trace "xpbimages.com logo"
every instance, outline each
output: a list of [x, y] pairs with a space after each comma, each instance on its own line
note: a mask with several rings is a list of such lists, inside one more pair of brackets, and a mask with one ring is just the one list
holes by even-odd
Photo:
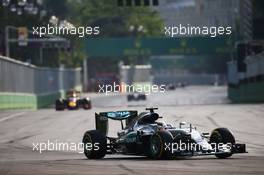
[[119, 84], [118, 85], [115, 81], [113, 84], [114, 85], [98, 85], [99, 91], [97, 92], [101, 93], [105, 93], [107, 95], [110, 93], [121, 93], [119, 92], [128, 93], [145, 93], [145, 95], [149, 95], [152, 93], [165, 93], [166, 89], [166, 85], [158, 85], [146, 84], [128, 85], [123, 83]]
[[189, 36], [197, 36], [195, 35], [202, 36], [209, 36], [213, 38], [219, 36], [227, 35], [231, 35], [232, 33], [232, 27], [230, 26], [192, 26], [189, 24], [185, 25], [179, 24], [180, 25], [172, 26], [166, 26], [164, 27], [165, 33], [165, 35], [170, 37]]
[[183, 142], [180, 140], [179, 142], [165, 143], [164, 148], [165, 151], [168, 151], [172, 153], [173, 154], [176, 152], [186, 152], [186, 151], [191, 152], [195, 152], [199, 151], [206, 152], [210, 151], [208, 152], [212, 153], [217, 153], [218, 150], [220, 150], [223, 152], [230, 152], [232, 149], [232, 144], [230, 143], [225, 143], [227, 144], [221, 143], [212, 143], [204, 145], [199, 144], [192, 142]]
[[82, 38], [88, 35], [99, 35], [100, 33], [100, 27], [96, 26], [97, 27], [86, 26], [88, 27], [81, 27], [83, 26], [77, 27], [73, 26], [69, 27], [57, 26], [52, 26], [48, 24], [47, 26], [35, 27], [31, 28], [33, 29], [33, 35], [37, 35], [40, 37], [42, 37], [46, 35], [76, 35], [80, 38]]
[[90, 150], [95, 150], [95, 151], [100, 149], [99, 144], [98, 142], [92, 143], [84, 143], [86, 144], [79, 142], [80, 143], [70, 142], [63, 142], [56, 140], [54, 141], [48, 140], [45, 142], [33, 142], [32, 145], [32, 151], [35, 151], [40, 153], [41, 154], [46, 151], [56, 151], [73, 152], [84, 153], [84, 149], [89, 151]]

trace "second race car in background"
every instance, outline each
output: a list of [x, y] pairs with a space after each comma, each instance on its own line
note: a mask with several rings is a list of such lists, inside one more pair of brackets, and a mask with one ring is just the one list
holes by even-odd
[[82, 108], [86, 110], [91, 109], [91, 102], [90, 98], [81, 98], [81, 94], [80, 91], [72, 90], [71, 90], [66, 93], [66, 99], [61, 98], [56, 100], [55, 104], [55, 108], [57, 111], [60, 110], [68, 109], [71, 110]]
[[146, 95], [143, 93], [134, 93], [132, 94], [128, 94], [127, 97], [127, 101], [138, 101], [142, 100], [142, 101], [146, 100]]

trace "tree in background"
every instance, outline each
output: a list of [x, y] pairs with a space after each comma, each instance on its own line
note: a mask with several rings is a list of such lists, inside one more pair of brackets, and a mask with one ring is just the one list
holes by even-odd
[[76, 25], [85, 26], [101, 26], [101, 32], [100, 37], [113, 37], [130, 36], [131, 34], [128, 28], [132, 25], [137, 26], [142, 25], [146, 30], [146, 36], [154, 36], [161, 35], [162, 27], [163, 23], [157, 12], [149, 7], [117, 7], [116, 1], [106, 0], [77, 0], [79, 1], [72, 0], [68, 0], [71, 7], [70, 19], [72, 19]]
[[[144, 36], [156, 36], [161, 34], [162, 21], [159, 17], [158, 14], [148, 7], [118, 7], [115, 0], [61, 0], [57, 1], [51, 0], [44, 0], [42, 5], [46, 12], [45, 18], [38, 15], [33, 16], [27, 14], [23, 14], [19, 16], [7, 10], [0, 6], [0, 32], [3, 36], [4, 28], [5, 26], [10, 25], [17, 27], [22, 26], [27, 26], [30, 30], [34, 26], [41, 26], [49, 24], [49, 19], [53, 14], [61, 20], [66, 20], [78, 27], [79, 26], [100, 26], [100, 33], [99, 37], [119, 37], [132, 36], [128, 28], [132, 25], [136, 26], [143, 25], [145, 30]], [[59, 51], [54, 49], [47, 49], [45, 55], [45, 59], [43, 64], [39, 64], [38, 59], [38, 49], [32, 49], [32, 47], [25, 47], [21, 48], [16, 45], [12, 45], [12, 57], [22, 61], [26, 61], [28, 57], [32, 57], [32, 63], [41, 66], [50, 66], [55, 67], [60, 65], [58, 64], [63, 64], [67, 67], [73, 67], [80, 66], [82, 61], [86, 57], [83, 49], [83, 38], [79, 38], [78, 36], [62, 36], [71, 40], [71, 47], [70, 52]], [[34, 44], [34, 48], [39, 47]], [[59, 52], [59, 59], [58, 54], [55, 52]]]
[[[67, 0], [59, 1], [49, 0], [45, 0], [44, 5], [48, 10], [48, 14], [57, 16], [59, 19], [63, 20], [65, 19], [71, 23], [76, 27], [83, 26], [81, 27], [93, 26], [91, 27], [100, 26], [100, 34], [96, 37], [125, 37], [135, 35], [128, 29], [132, 26], [144, 26], [144, 33], [141, 33], [141, 35], [148, 36], [158, 36], [162, 34], [162, 25], [163, 23], [157, 12], [149, 7], [117, 7], [116, 1], [106, 0]], [[80, 38], [77, 36], [64, 36], [71, 40], [71, 47], [70, 52], [60, 52], [59, 62], [67, 67], [73, 67], [80, 66], [83, 60], [86, 56], [83, 47], [83, 45], [85, 38]], [[94, 37], [92, 36], [86, 36], [89, 37]]]

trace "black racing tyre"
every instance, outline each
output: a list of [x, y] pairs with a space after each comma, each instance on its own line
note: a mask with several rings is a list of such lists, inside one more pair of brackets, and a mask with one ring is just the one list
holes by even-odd
[[146, 100], [146, 96], [147, 95], [143, 94], [139, 96], [139, 99], [144, 100]]
[[173, 142], [173, 138], [170, 132], [166, 131], [158, 131], [158, 132], [151, 136], [149, 146], [149, 157], [153, 159], [171, 159], [172, 157], [172, 153], [170, 148], [172, 147], [168, 146], [169, 145]]
[[85, 156], [89, 159], [99, 159], [103, 158], [106, 154], [107, 150], [107, 141], [106, 136], [99, 131], [97, 130], [92, 130], [85, 132], [85, 133], [83, 137], [84, 151]]
[[[210, 136], [210, 141], [209, 141], [212, 145], [212, 143], [216, 145], [218, 145], [220, 143], [227, 144], [231, 144], [231, 146], [235, 144], [235, 139], [232, 133], [226, 128], [218, 128], [213, 130]], [[218, 158], [222, 158], [221, 159], [227, 158], [233, 155], [231, 154], [233, 153], [221, 153], [223, 154], [218, 154], [214, 155]], [[216, 151], [218, 151], [217, 149], [216, 147]]]
[[83, 102], [82, 106], [84, 107], [82, 108], [86, 110], [91, 109], [91, 101], [84, 99]]
[[127, 101], [131, 101], [134, 100], [134, 96], [130, 94], [131, 95], [127, 95]]
[[64, 110], [65, 106], [64, 108], [64, 102], [59, 99], [58, 98], [55, 102], [55, 110], [58, 111]]

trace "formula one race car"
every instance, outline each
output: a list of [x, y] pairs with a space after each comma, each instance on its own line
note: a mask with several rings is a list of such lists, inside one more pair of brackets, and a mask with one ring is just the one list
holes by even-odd
[[127, 101], [135, 101], [146, 100], [146, 95], [142, 93], [136, 93], [132, 94], [128, 94], [127, 97]]
[[[88, 159], [98, 159], [102, 158], [107, 154], [114, 154], [137, 155], [146, 156], [153, 159], [174, 159], [180, 157], [186, 157], [206, 155], [214, 155], [219, 158], [226, 158], [238, 153], [246, 153], [246, 145], [236, 143], [233, 134], [226, 128], [218, 128], [212, 131], [211, 134], [207, 133], [201, 133], [195, 129], [197, 128], [184, 122], [180, 123], [179, 127], [174, 126], [157, 120], [160, 118], [159, 114], [154, 112], [157, 108], [147, 108], [148, 112], [143, 112], [138, 115], [138, 111], [127, 111], [105, 112], [98, 113], [95, 114], [96, 126], [96, 130], [90, 130], [86, 132], [83, 137], [84, 153]], [[109, 137], [107, 136], [108, 130], [108, 119], [119, 120], [121, 123], [122, 130], [116, 134], [118, 134], [118, 138]]]
[[56, 100], [55, 104], [55, 108], [58, 112], [58, 110], [71, 109], [69, 110], [79, 109], [81, 107], [86, 110], [91, 109], [91, 100], [88, 98], [81, 98], [80, 92], [81, 91], [71, 90], [66, 93], [66, 99], [62, 99], [62, 98]]
[[172, 83], [170, 85], [169, 83], [166, 87], [167, 90], [175, 90], [176, 89], [176, 85]]

